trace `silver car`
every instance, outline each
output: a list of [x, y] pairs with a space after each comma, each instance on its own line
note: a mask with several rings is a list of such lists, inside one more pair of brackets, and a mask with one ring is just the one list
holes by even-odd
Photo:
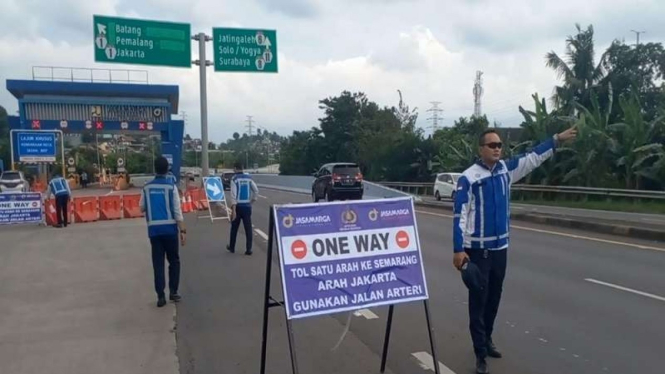
[[18, 193], [29, 192], [29, 184], [24, 177], [23, 173], [19, 171], [5, 171], [0, 177], [0, 193]]

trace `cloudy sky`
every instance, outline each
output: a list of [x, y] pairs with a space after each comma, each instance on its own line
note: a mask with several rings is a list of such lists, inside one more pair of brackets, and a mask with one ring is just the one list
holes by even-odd
[[[180, 110], [186, 112], [187, 132], [197, 137], [200, 133], [198, 69], [99, 64], [94, 62], [92, 19], [93, 14], [191, 23], [193, 32], [211, 33], [212, 27], [239, 27], [277, 29], [279, 74], [224, 74], [208, 69], [209, 129], [211, 141], [225, 141], [234, 132], [244, 132], [246, 115], [252, 115], [259, 127], [285, 135], [295, 130], [316, 126], [321, 115], [317, 100], [339, 94], [342, 90], [361, 91], [381, 105], [397, 105], [399, 88], [409, 106], [419, 108], [419, 127], [428, 127], [430, 101], [440, 101], [445, 125], [451, 125], [455, 117], [471, 115], [473, 108], [472, 88], [476, 69], [484, 72], [483, 112], [505, 126], [517, 126], [520, 121], [518, 105], [531, 106], [531, 93], [550, 96], [556, 77], [544, 64], [544, 54], [552, 50], [563, 55], [566, 36], [575, 33], [574, 23], [595, 25], [598, 56], [614, 38], [633, 42], [635, 37], [631, 29], [647, 31], [640, 41], [665, 41], [665, 0], [570, 0], [548, 1], [526, 0], [133, 0], [1, 0], [0, 5], [0, 79], [31, 79], [33, 66], [55, 66], [133, 69], [149, 70], [149, 82], [180, 85]], [[0, 92], [0, 103], [12, 114], [17, 110], [16, 100], [3, 88]], [[193, 58], [197, 59], [198, 49], [192, 44]], [[212, 54], [211, 43], [207, 43], [208, 60]]]

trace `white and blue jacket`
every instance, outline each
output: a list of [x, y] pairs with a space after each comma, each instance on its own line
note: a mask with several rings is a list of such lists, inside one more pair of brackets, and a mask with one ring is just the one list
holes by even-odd
[[257, 186], [249, 174], [243, 173], [236, 173], [231, 180], [231, 205], [250, 206], [253, 201], [256, 200], [256, 195], [258, 195], [259, 191]]
[[60, 196], [71, 196], [71, 192], [68, 181], [61, 177], [57, 177], [52, 179], [49, 183], [49, 193], [57, 197]]
[[479, 161], [464, 171], [457, 183], [457, 189], [454, 206], [453, 234], [454, 252], [461, 252], [465, 249], [478, 249], [499, 250], [507, 248], [509, 244], [510, 210], [510, 186], [520, 180], [553, 155], [556, 146], [553, 138], [538, 145], [530, 152], [508, 160], [502, 160], [495, 164], [491, 170]]
[[183, 217], [178, 190], [172, 182], [165, 175], [157, 175], [155, 179], [144, 186], [139, 204], [141, 211], [145, 212], [148, 229], [148, 236], [151, 237], [171, 235], [177, 235], [178, 231], [177, 222], [183, 221]]

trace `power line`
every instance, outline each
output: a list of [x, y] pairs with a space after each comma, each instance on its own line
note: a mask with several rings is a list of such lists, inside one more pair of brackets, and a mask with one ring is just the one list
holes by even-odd
[[439, 128], [439, 121], [443, 121], [443, 117], [440, 117], [439, 114], [443, 112], [443, 109], [439, 108], [438, 105], [442, 103], [440, 102], [434, 101], [429, 103], [433, 104], [432, 105], [432, 108], [428, 109], [427, 112], [431, 112], [433, 113], [432, 117], [431, 117], [426, 120], [431, 120], [432, 121], [431, 126], [427, 127], [432, 129], [432, 133], [436, 132]]
[[482, 77], [483, 71], [476, 71], [476, 77], [473, 90], [474, 98], [474, 117], [480, 117], [482, 113], [481, 106], [481, 98], [484, 92], [482, 85]]

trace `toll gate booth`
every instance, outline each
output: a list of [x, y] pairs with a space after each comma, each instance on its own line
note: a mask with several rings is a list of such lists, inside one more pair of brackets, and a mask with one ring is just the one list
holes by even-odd
[[[160, 135], [162, 155], [169, 160], [174, 175], [179, 179], [184, 126], [184, 121], [171, 119], [171, 115], [178, 114], [179, 87], [175, 85], [164, 85], [129, 83], [109, 83], [69, 81], [47, 81], [35, 79], [31, 80], [6, 80], [6, 89], [18, 100], [19, 116], [9, 116], [10, 130], [60, 130], [64, 134], [126, 134]], [[14, 147], [14, 160], [19, 160], [17, 147]]]

